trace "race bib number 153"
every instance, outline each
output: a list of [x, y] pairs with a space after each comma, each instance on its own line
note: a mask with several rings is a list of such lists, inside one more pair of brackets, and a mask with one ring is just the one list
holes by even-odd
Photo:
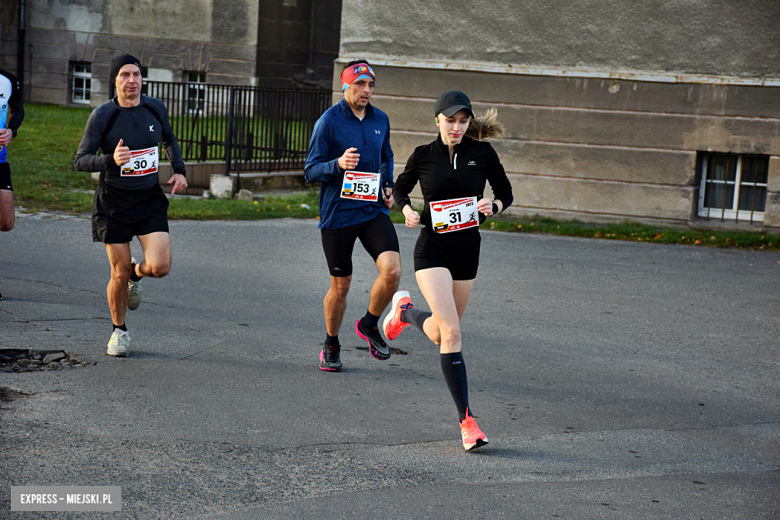
[[376, 202], [378, 200], [380, 188], [380, 173], [370, 173], [351, 171], [347, 171], [344, 175], [341, 192], [341, 198], [355, 200]]

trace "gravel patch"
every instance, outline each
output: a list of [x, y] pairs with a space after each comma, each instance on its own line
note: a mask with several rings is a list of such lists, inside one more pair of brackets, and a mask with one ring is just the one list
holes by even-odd
[[0, 372], [25, 372], [59, 370], [93, 365], [97, 362], [80, 360], [67, 351], [61, 350], [6, 349], [0, 349]]

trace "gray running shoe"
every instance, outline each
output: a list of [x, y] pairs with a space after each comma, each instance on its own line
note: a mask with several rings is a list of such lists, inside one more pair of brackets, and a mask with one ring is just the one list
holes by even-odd
[[340, 360], [340, 347], [332, 347], [326, 346], [321, 350], [320, 357], [320, 369], [324, 371], [329, 371], [340, 372], [342, 369], [342, 364]]
[[[141, 302], [142, 293], [141, 280], [135, 282], [129, 279], [129, 289], [128, 310], [134, 310], [138, 308]], [[132, 257], [132, 263], [133, 269], [135, 268], [136, 260]]]
[[119, 329], [115, 329], [112, 334], [107, 349], [107, 354], [111, 356], [124, 357], [129, 355], [129, 347], [130, 337], [128, 332]]
[[368, 342], [370, 355], [375, 358], [381, 360], [386, 360], [391, 356], [391, 352], [389, 348], [382, 338], [376, 326], [371, 330], [365, 329], [362, 324], [362, 319], [357, 319], [355, 326], [355, 330], [357, 335]]

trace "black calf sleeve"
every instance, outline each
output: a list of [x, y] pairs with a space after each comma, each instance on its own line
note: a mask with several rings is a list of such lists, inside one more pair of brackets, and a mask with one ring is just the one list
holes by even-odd
[[413, 308], [402, 311], [401, 316], [401, 320], [407, 323], [411, 324], [420, 331], [424, 333], [423, 324], [425, 320], [432, 316], [431, 312], [424, 311]]
[[469, 408], [467, 374], [462, 352], [441, 354], [440, 355], [441, 366], [444, 377], [457, 408], [460, 420], [461, 422], [465, 419], [467, 412], [471, 415]]

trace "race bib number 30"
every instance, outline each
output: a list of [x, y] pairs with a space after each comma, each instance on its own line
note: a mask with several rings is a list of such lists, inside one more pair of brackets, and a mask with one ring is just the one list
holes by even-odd
[[158, 172], [158, 147], [154, 147], [142, 150], [131, 150], [131, 161], [121, 167], [121, 176], [143, 176], [152, 174]]
[[380, 188], [380, 174], [376, 173], [371, 173], [351, 171], [347, 171], [344, 175], [341, 193], [341, 198], [354, 200], [369, 201], [374, 202], [378, 200]]
[[445, 233], [457, 231], [474, 227], [479, 225], [477, 197], [468, 197], [434, 202], [430, 202], [431, 220], [435, 232], [440, 233]]

